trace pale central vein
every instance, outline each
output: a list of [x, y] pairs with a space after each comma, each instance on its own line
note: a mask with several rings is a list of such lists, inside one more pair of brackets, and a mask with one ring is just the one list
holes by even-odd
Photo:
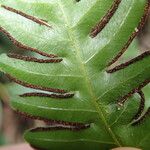
[[121, 145], [115, 134], [113, 132], [108, 124], [102, 111], [102, 109], [100, 105], [100, 104], [97, 103], [97, 99], [93, 91], [94, 91], [89, 77], [88, 78], [88, 74], [85, 66], [81, 57], [80, 48], [78, 45], [77, 39], [76, 39], [74, 34], [70, 27], [70, 23], [69, 22], [66, 14], [64, 10], [64, 7], [61, 1], [62, 0], [59, 0], [58, 3], [59, 6], [61, 11], [62, 11], [63, 16], [67, 26], [69, 28], [68, 33], [69, 35], [76, 52], [76, 56], [80, 62], [80, 68], [85, 78], [86, 85], [88, 89], [89, 93], [91, 96], [92, 102], [94, 105], [98, 113], [100, 120], [101, 122], [102, 120], [104, 124], [110, 135], [114, 141], [118, 146], [122, 146]]

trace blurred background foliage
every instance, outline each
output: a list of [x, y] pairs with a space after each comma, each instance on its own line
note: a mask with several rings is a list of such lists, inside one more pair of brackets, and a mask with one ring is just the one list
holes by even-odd
[[[25, 129], [29, 128], [35, 124], [39, 124], [39, 122], [38, 121], [28, 120], [19, 116], [13, 112], [9, 105], [9, 100], [10, 100], [8, 88], [10, 84], [14, 84], [13, 89], [16, 92], [23, 89], [21, 86], [15, 84], [8, 80], [4, 74], [5, 73], [0, 72], [0, 145], [19, 143], [23, 141], [23, 140], [22, 136]], [[147, 50], [150, 50], [150, 17], [144, 28], [137, 38], [133, 42], [129, 48], [128, 51], [125, 52], [124, 56], [120, 58], [120, 59], [117, 63], [125, 62], [126, 61], [134, 57]], [[0, 54], [5, 52], [6, 53], [12, 52], [23, 53], [28, 53], [23, 50], [16, 47], [12, 44], [6, 36], [1, 33], [0, 34]], [[149, 85], [144, 88], [144, 91], [146, 99], [147, 106], [150, 106], [150, 85]]]

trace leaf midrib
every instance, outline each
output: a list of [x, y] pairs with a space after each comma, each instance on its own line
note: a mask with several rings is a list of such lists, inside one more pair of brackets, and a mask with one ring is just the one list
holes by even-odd
[[91, 142], [100, 143], [111, 144], [115, 144], [111, 142], [108, 142], [96, 140], [91, 139], [87, 138], [81, 139], [83, 138], [78, 139], [80, 138], [72, 140], [70, 139], [71, 140], [66, 139], [68, 140], [61, 140], [63, 139], [60, 140], [56, 139], [58, 140], [50, 139], [45, 138], [45, 139], [37, 137], [38, 138], [34, 138], [35, 140], [39, 140], [53, 142], [59, 143], [57, 142], [71, 143], [84, 142]]
[[[16, 104], [20, 104], [20, 103], [25, 105], [29, 107], [35, 107], [47, 109], [52, 110], [65, 111], [71, 112], [69, 111], [76, 112], [85, 112], [98, 113], [94, 110], [87, 109], [83, 109], [79, 108], [81, 109], [76, 109], [62, 108], [56, 107], [58, 108], [53, 108], [46, 106], [48, 107], [42, 106], [37, 106], [30, 103], [31, 104], [27, 103], [26, 103], [22, 101], [18, 101], [18, 100], [16, 97], [17, 100], [15, 102]], [[19, 98], [20, 100], [20, 97]]]
[[97, 99], [93, 91], [94, 91], [89, 77], [88, 78], [88, 73], [81, 57], [80, 48], [78, 44], [77, 39], [76, 40], [75, 35], [71, 29], [70, 24], [68, 20], [68, 18], [65, 12], [63, 4], [61, 0], [58, 0], [58, 7], [59, 5], [61, 12], [62, 10], [62, 16], [64, 17], [64, 21], [66, 22], [67, 27], [70, 27], [68, 31], [69, 36], [73, 46], [75, 49], [77, 61], [78, 59], [79, 61], [81, 65], [80, 64], [80, 69], [83, 74], [83, 75], [85, 78], [85, 82], [90, 95], [91, 95], [91, 99], [92, 103], [96, 109], [96, 110], [98, 113], [99, 117], [99, 121], [102, 121], [104, 124], [110, 135], [114, 141], [116, 145], [121, 146], [121, 144], [114, 133], [113, 132], [106, 120], [103, 113], [102, 108], [100, 105], [100, 104], [97, 103]]

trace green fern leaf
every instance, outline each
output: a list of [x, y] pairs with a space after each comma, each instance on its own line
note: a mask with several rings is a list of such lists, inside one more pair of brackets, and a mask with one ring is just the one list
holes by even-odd
[[29, 56], [11, 53], [0, 55], [0, 69], [13, 81], [25, 87], [17, 93], [12, 95], [12, 106], [17, 113], [29, 118], [41, 120], [47, 124], [43, 127], [37, 127], [26, 132], [25, 139], [34, 147], [40, 149], [48, 150], [52, 149], [56, 150], [61, 149], [69, 150], [84, 149], [90, 150], [107, 149], [119, 146], [133, 146], [147, 150], [149, 146], [149, 121], [148, 116], [150, 108], [144, 113], [143, 107], [145, 98], [142, 89], [150, 80], [150, 50], [129, 61], [115, 66], [113, 65], [118, 59], [127, 49], [130, 44], [142, 27], [148, 15], [148, 11], [150, 4], [144, 0], [81, 0], [79, 1], [71, 0], [0, 0], [0, 31], [7, 36], [16, 47], [32, 52]]

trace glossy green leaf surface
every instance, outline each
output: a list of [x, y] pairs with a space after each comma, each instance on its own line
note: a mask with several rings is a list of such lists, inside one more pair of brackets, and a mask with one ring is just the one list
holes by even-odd
[[[146, 0], [83, 0], [78, 1], [73, 0], [0, 0], [0, 31], [6, 35], [16, 46], [35, 53], [34, 57], [28, 56], [24, 57], [16, 55], [12, 55], [0, 54], [0, 69], [5, 73], [14, 81], [27, 88], [20, 90], [16, 90], [12, 97], [12, 107], [17, 111], [31, 118], [43, 120], [49, 124], [42, 128], [36, 128], [25, 133], [25, 138], [33, 147], [44, 150], [56, 150], [60, 149], [69, 150], [81, 149], [92, 150], [107, 149], [120, 146], [133, 146], [147, 150], [149, 146], [149, 119], [144, 119], [140, 125], [133, 126], [131, 120], [138, 110], [140, 103], [140, 97], [138, 93], [130, 97], [144, 86], [141, 85], [146, 85], [150, 79], [150, 61], [149, 52], [135, 60], [133, 63], [124, 65], [122, 69], [119, 69], [114, 72], [109, 71], [108, 65], [114, 58], [125, 46], [127, 42], [137, 32], [139, 23], [145, 11], [146, 4]], [[126, 96], [131, 98], [120, 108], [117, 103], [120, 99]], [[99, 32], [95, 35], [91, 34], [94, 29]], [[49, 59], [54, 63], [45, 63]], [[95, 27], [101, 19], [100, 26]], [[52, 53], [53, 58], [49, 57]], [[49, 120], [56, 120], [52, 122]]]

